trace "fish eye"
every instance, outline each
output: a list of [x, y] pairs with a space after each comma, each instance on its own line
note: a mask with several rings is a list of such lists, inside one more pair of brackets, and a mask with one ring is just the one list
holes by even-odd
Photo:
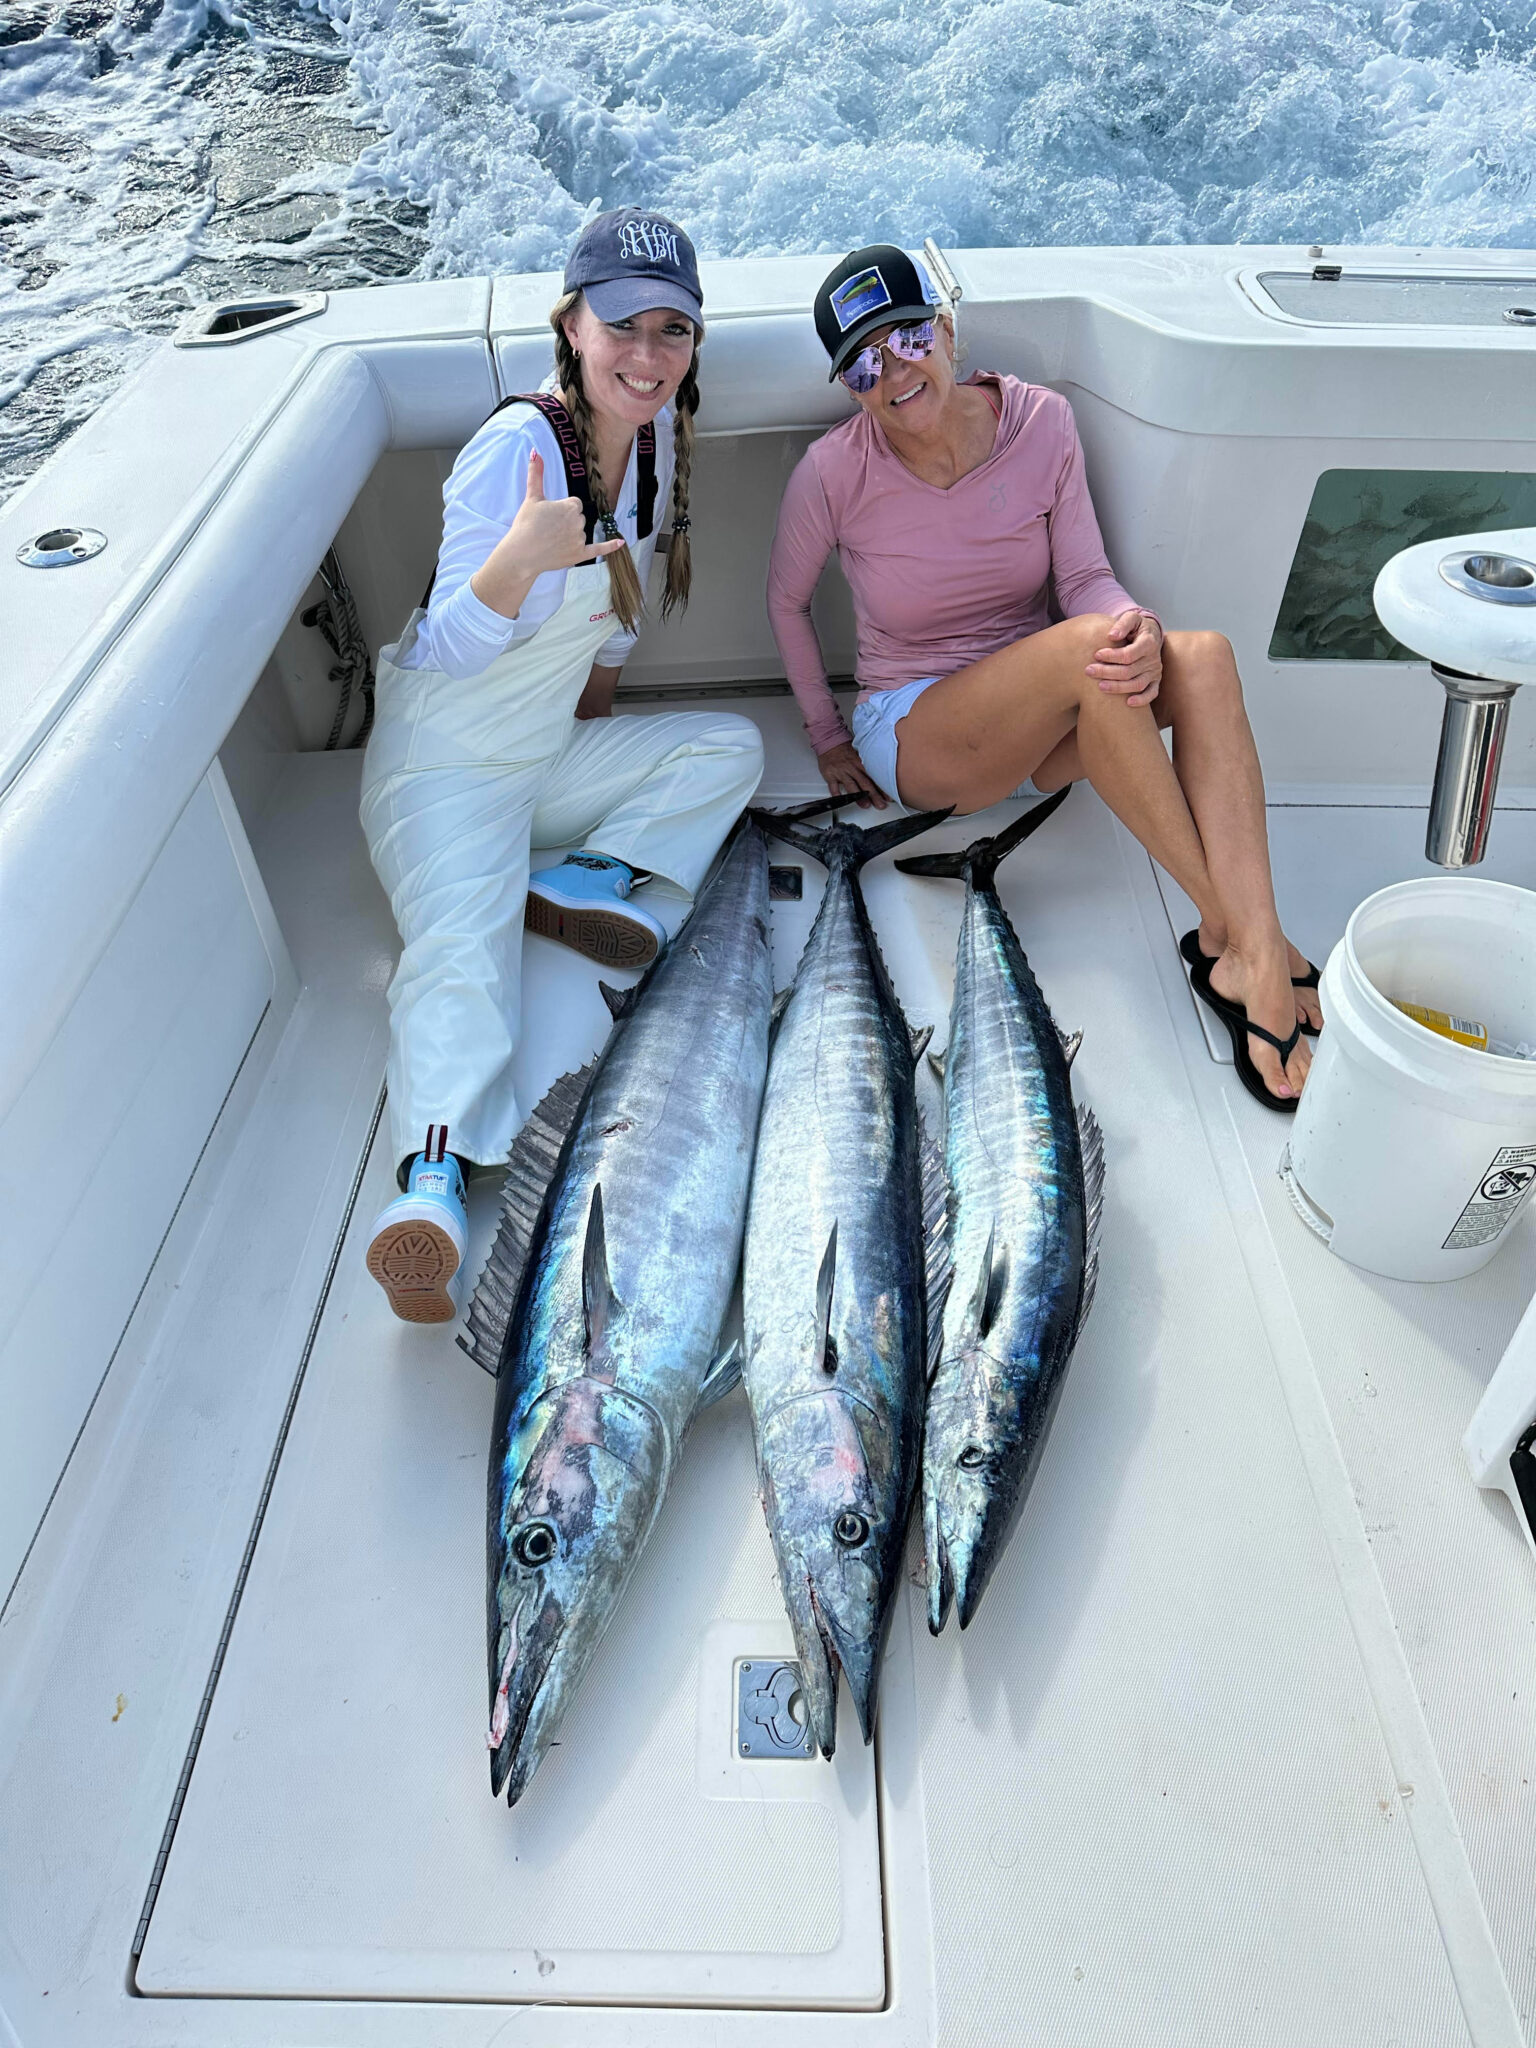
[[840, 1513], [834, 1521], [832, 1533], [838, 1544], [847, 1549], [858, 1548], [869, 1535], [869, 1523], [866, 1517], [854, 1510], [848, 1509]]
[[981, 1446], [973, 1444], [965, 1447], [959, 1455], [958, 1464], [962, 1469], [973, 1470], [982, 1466], [985, 1461], [985, 1452]]
[[519, 1532], [512, 1545], [514, 1556], [523, 1565], [533, 1567], [545, 1564], [554, 1557], [557, 1547], [556, 1532], [547, 1522], [533, 1522]]

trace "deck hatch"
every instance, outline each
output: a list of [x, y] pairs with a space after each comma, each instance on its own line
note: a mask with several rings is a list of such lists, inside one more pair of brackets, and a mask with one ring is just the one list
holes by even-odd
[[1518, 327], [1536, 324], [1536, 278], [1525, 276], [1427, 276], [1408, 274], [1358, 274], [1345, 267], [1320, 265], [1308, 272], [1260, 272], [1257, 281], [1277, 309], [1291, 318], [1315, 324], [1355, 326], [1429, 326]]
[[[361, 1262], [362, 1239], [392, 1189], [387, 1139], [376, 1141], [276, 1471], [142, 1945], [135, 1987], [150, 1997], [539, 2001], [873, 2010], [886, 1995], [875, 1755], [853, 1735], [832, 1761], [741, 1758], [737, 1746], [737, 1669], [744, 1660], [782, 1666], [793, 1652], [754, 1479], [750, 1423], [743, 1401], [724, 1402], [697, 1423], [659, 1525], [551, 1753], [516, 1810], [492, 1798], [484, 1736], [484, 1472], [494, 1386], [448, 1343], [392, 1319]], [[488, 1238], [494, 1183], [473, 1191], [472, 1229]]]

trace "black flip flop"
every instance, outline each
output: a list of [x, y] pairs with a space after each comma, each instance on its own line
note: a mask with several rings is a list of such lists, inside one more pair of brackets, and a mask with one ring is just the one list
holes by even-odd
[[1191, 931], [1180, 942], [1180, 951], [1188, 961], [1192, 951], [1198, 963], [1191, 966], [1191, 984], [1196, 995], [1219, 1017], [1229, 1032], [1237, 1076], [1249, 1094], [1276, 1113], [1294, 1115], [1299, 1097], [1281, 1098], [1271, 1093], [1253, 1061], [1246, 1042], [1250, 1032], [1272, 1046], [1279, 1053], [1282, 1071], [1303, 1034], [1299, 1022], [1284, 1040], [1249, 1019], [1244, 1006], [1221, 996], [1210, 984], [1210, 972], [1214, 963], [1198, 951], [1197, 932]]
[[[1198, 927], [1186, 933], [1179, 942], [1179, 949], [1183, 958], [1192, 971], [1203, 964], [1207, 970], [1216, 963], [1198, 947]], [[1307, 974], [1291, 977], [1292, 987], [1317, 990], [1320, 982], [1320, 969], [1309, 961]], [[1305, 1020], [1299, 1020], [1299, 1028], [1303, 1035], [1314, 1038], [1320, 1036], [1320, 1027]]]

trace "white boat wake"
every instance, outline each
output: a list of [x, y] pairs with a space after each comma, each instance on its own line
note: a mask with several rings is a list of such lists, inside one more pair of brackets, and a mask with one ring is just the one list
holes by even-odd
[[115, 10], [81, 1], [19, 8], [0, 35], [0, 491], [14, 488], [85, 417], [189, 303], [243, 291], [555, 267], [589, 209], [635, 200], [683, 219], [705, 256], [840, 250], [864, 238], [975, 245], [1260, 242], [1536, 247], [1536, 41], [1525, 0], [1260, 0], [1224, 6], [1175, 0], [614, 0], [318, 0], [121, 0]]

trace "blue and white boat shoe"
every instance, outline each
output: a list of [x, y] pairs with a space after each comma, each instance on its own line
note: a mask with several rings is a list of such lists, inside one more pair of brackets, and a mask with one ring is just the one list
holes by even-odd
[[395, 1316], [412, 1323], [440, 1323], [454, 1321], [458, 1311], [451, 1285], [466, 1256], [468, 1231], [463, 1179], [457, 1161], [450, 1153], [435, 1162], [419, 1153], [411, 1164], [406, 1191], [386, 1207], [375, 1222], [366, 1256], [367, 1269], [384, 1289]]
[[536, 871], [530, 878], [525, 915], [526, 929], [567, 945], [599, 963], [614, 967], [639, 968], [649, 964], [667, 943], [666, 927], [649, 912], [628, 899], [637, 877], [624, 862], [584, 850], [547, 869]]

